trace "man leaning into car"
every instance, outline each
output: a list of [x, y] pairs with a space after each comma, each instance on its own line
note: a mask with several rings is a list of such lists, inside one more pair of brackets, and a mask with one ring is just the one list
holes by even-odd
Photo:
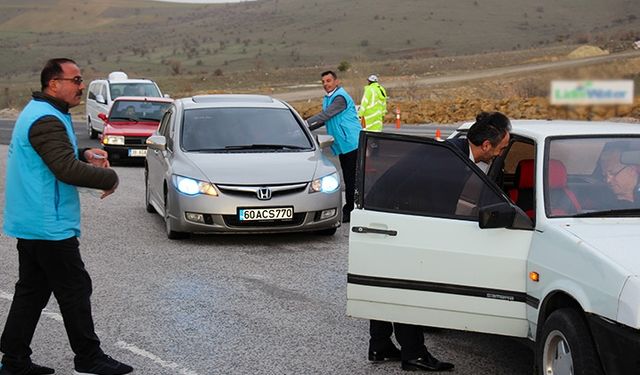
[[30, 359], [32, 337], [41, 314], [53, 291], [59, 306], [71, 347], [75, 355], [75, 374], [117, 375], [132, 372], [132, 368], [104, 354], [94, 329], [90, 300], [92, 289], [91, 280], [79, 253], [80, 219], [80, 203], [76, 185], [103, 190], [102, 199], [112, 194], [118, 185], [118, 176], [109, 166], [106, 152], [99, 149], [78, 150], [69, 109], [80, 104], [84, 87], [80, 69], [72, 59], [49, 59], [41, 73], [42, 92], [37, 92], [17, 118], [8, 152], [4, 220], [4, 232], [9, 236], [17, 238], [19, 273], [11, 306], [0, 341], [0, 350], [4, 353], [0, 375], [33, 375], [54, 373], [53, 369], [35, 364]]

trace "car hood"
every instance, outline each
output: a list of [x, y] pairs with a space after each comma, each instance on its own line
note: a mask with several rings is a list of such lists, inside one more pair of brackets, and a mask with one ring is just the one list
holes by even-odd
[[[211, 181], [216, 184], [241, 185], [252, 185], [281, 184], [307, 182], [313, 179], [318, 168], [319, 157], [314, 151], [308, 152], [238, 153], [189, 153], [184, 155]], [[327, 171], [325, 175], [332, 172]], [[334, 172], [336, 168], [331, 168]]]
[[126, 123], [110, 124], [105, 128], [104, 132], [105, 134], [114, 135], [137, 136], [150, 136], [158, 127], [158, 123], [145, 122], [145, 123], [139, 122], [141, 123]]
[[632, 219], [592, 219], [597, 221], [595, 222], [574, 223], [564, 228], [569, 232], [576, 236], [631, 273], [636, 276], [640, 275], [640, 219], [634, 218]]

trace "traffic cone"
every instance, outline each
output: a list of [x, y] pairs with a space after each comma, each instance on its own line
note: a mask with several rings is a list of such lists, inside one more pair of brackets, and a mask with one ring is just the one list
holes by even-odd
[[400, 111], [399, 107], [396, 107], [396, 112], [395, 110], [396, 115], [395, 124], [397, 129], [399, 129], [401, 127], [400, 116]]
[[441, 133], [440, 129], [437, 129], [435, 133], [435, 139], [439, 141], [442, 141], [441, 134]]

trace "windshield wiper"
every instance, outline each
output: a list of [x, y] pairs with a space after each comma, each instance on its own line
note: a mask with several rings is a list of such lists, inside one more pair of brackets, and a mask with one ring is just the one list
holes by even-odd
[[144, 121], [150, 121], [159, 122], [160, 120], [156, 118], [140, 117], [139, 120]]
[[616, 217], [620, 216], [625, 217], [629, 217], [640, 216], [640, 208], [630, 208], [626, 209], [615, 209], [596, 211], [586, 212], [574, 215], [572, 217]]
[[296, 150], [303, 149], [307, 149], [307, 147], [303, 147], [295, 145], [290, 145], [268, 144], [250, 144], [246, 145], [237, 145], [225, 146], [225, 150], [234, 150], [257, 149], [269, 149], [273, 150], [288, 149], [292, 149]]

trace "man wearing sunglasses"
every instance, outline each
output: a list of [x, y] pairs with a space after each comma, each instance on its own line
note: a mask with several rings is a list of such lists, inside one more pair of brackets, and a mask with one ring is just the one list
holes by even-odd
[[31, 352], [30, 345], [38, 320], [52, 293], [58, 302], [71, 347], [74, 352], [75, 374], [119, 375], [131, 372], [132, 368], [113, 359], [102, 352], [99, 340], [94, 330], [90, 300], [92, 289], [91, 280], [79, 253], [80, 219], [80, 205], [77, 186], [100, 189], [104, 198], [113, 193], [118, 185], [118, 176], [109, 166], [106, 152], [99, 149], [78, 150], [69, 109], [80, 104], [84, 87], [79, 67], [72, 59], [49, 59], [41, 73], [42, 92], [37, 92], [19, 115], [14, 128], [8, 154], [7, 165], [4, 222], [4, 233], [18, 239], [19, 276], [11, 306], [0, 342], [0, 351], [4, 352], [0, 375], [33, 375], [54, 373], [53, 369], [35, 364], [30, 359]]

